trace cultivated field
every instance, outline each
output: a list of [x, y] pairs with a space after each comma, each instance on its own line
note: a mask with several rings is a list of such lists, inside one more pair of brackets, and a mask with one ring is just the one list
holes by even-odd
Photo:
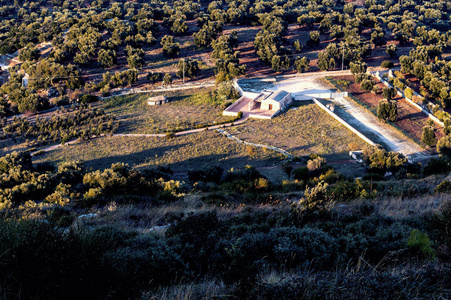
[[193, 128], [204, 125], [212, 125], [216, 122], [222, 122], [230, 119], [230, 117], [222, 116], [225, 100], [214, 93], [214, 88], [204, 88], [202, 89], [197, 89], [165, 92], [161, 94], [168, 96], [171, 102], [163, 105], [149, 106], [146, 100], [150, 97], [159, 95], [160, 93], [147, 93], [119, 96], [114, 97], [103, 100], [104, 106], [107, 113], [112, 113], [116, 115], [120, 121], [120, 126], [117, 133], [144, 133], [148, 134], [163, 133], [170, 131], [180, 131]]

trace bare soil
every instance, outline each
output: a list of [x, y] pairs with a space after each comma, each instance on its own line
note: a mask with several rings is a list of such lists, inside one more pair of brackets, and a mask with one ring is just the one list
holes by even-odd
[[[404, 132], [406, 132], [409, 137], [413, 138], [416, 142], [420, 142], [421, 140], [422, 129], [429, 119], [426, 115], [410, 104], [403, 98], [397, 95], [393, 100], [396, 101], [398, 108], [398, 120], [394, 123]], [[377, 106], [383, 99], [382, 94], [376, 94], [369, 92], [362, 91], [360, 88], [360, 84], [356, 83], [353, 76], [341, 76], [337, 79], [351, 81], [351, 84], [347, 87], [347, 91], [356, 97], [360, 101], [364, 103], [373, 110], [377, 110]], [[435, 130], [438, 139], [444, 136], [443, 130], [439, 125], [435, 124]], [[379, 80], [376, 85], [381, 89], [385, 87]]]

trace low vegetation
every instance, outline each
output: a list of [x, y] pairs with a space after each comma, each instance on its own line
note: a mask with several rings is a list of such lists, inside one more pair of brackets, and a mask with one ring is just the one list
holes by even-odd
[[147, 105], [147, 99], [158, 95], [158, 93], [147, 93], [112, 97], [103, 101], [106, 112], [115, 114], [122, 123], [117, 132], [124, 133], [146, 133], [150, 134], [157, 133], [175, 132], [230, 122], [234, 122], [234, 118], [223, 116], [222, 113], [225, 108], [232, 100], [228, 100], [227, 93], [236, 97], [236, 94], [230, 94], [229, 90], [224, 90], [225, 95], [210, 88], [204, 89], [197, 89], [164, 93], [163, 94], [168, 97], [170, 102], [163, 105], [151, 106]]
[[[5, 69], [1, 72], [0, 109], [0, 299], [451, 299], [451, 204], [450, 200], [451, 120], [451, 65], [449, 54], [451, 44], [450, 1], [339, 0], [247, 1], [130, 1], [0, 0], [0, 52]], [[420, 163], [409, 161], [404, 155], [367, 145], [312, 104], [299, 105], [269, 121], [253, 120], [229, 129], [239, 139], [283, 148], [295, 155], [292, 160], [269, 149], [239, 143], [207, 129], [195, 135], [177, 136], [177, 131], [233, 121], [220, 113], [238, 96], [230, 81], [236, 77], [350, 69], [356, 78], [341, 77], [335, 81], [345, 89], [357, 91], [351, 97], [390, 124], [438, 152], [440, 156]], [[411, 110], [395, 94], [365, 72], [372, 67], [402, 67], [389, 82], [444, 123], [443, 133], [420, 112]], [[97, 102], [98, 97], [136, 88], [150, 90], [184, 82], [215, 82], [217, 87], [113, 97]], [[165, 95], [172, 101], [162, 106], [150, 106], [145, 102], [150, 95]], [[362, 149], [362, 163], [352, 162], [343, 152]], [[162, 137], [113, 136], [117, 133], [162, 133]], [[64, 145], [46, 150], [38, 148], [52, 142]], [[341, 171], [357, 166], [359, 175]], [[35, 112], [43, 112], [37, 117], [28, 117]], [[63, 105], [58, 111], [44, 111]]]
[[228, 129], [227, 130], [239, 138], [250, 142], [257, 143], [266, 144], [279, 147], [287, 151], [296, 156], [303, 156], [312, 153], [323, 154], [339, 153], [349, 151], [348, 144], [355, 143], [361, 148], [366, 143], [314, 104], [310, 103], [296, 106], [271, 120], [249, 120], [244, 124]]
[[103, 109], [93, 108], [89, 105], [85, 104], [73, 105], [69, 109], [61, 108], [46, 116], [42, 117], [38, 116], [34, 119], [26, 117], [18, 117], [14, 116], [10, 121], [3, 119], [3, 126], [0, 132], [0, 138], [9, 142], [19, 143], [26, 141], [29, 146], [34, 147], [38, 147], [50, 143], [65, 143], [71, 140], [79, 138], [83, 140], [89, 139], [93, 136], [98, 136], [107, 134], [112, 135], [117, 129], [119, 125], [114, 115], [106, 114]]
[[[0, 280], [4, 295], [9, 298], [18, 297], [55, 299], [59, 298], [76, 299], [81, 297], [150, 298], [170, 298], [179, 292], [190, 299], [204, 296], [213, 297], [223, 293], [239, 298], [270, 299], [272, 294], [288, 300], [303, 297], [336, 297], [338, 285], [340, 297], [366, 297], [385, 298], [395, 295], [410, 298], [420, 293], [429, 297], [446, 297], [451, 286], [443, 279], [451, 275], [446, 262], [450, 259], [447, 249], [451, 244], [448, 234], [450, 205], [443, 194], [433, 191], [449, 192], [438, 173], [435, 179], [421, 178], [431, 171], [436, 173], [435, 162], [443, 166], [443, 161], [431, 162], [428, 169], [409, 165], [401, 155], [370, 147], [363, 152], [370, 171], [379, 173], [391, 170], [398, 178], [388, 181], [373, 176], [371, 180], [351, 180], [338, 175], [321, 156], [312, 155], [304, 169], [285, 168], [289, 177], [304, 182], [298, 189], [306, 188], [303, 196], [281, 193], [284, 185], [274, 185], [254, 167], [226, 171], [220, 167], [201, 167], [190, 172], [187, 181], [183, 182], [172, 179], [175, 174], [170, 167], [157, 167], [139, 171], [119, 162], [105, 169], [89, 170], [82, 162], [65, 162], [56, 169], [50, 165], [32, 163], [29, 153], [14, 153], [0, 158], [1, 201], [0, 218], [0, 245], [2, 261]], [[407, 173], [401, 170], [408, 170], [407, 176], [416, 176], [416, 181], [401, 180]], [[411, 211], [414, 203], [423, 205], [422, 210]]]
[[123, 162], [140, 168], [152, 166], [169, 166], [177, 172], [186, 172], [194, 168], [207, 167], [220, 162], [223, 168], [239, 167], [241, 168], [248, 164], [252, 164], [257, 166], [270, 165], [285, 157], [273, 151], [255, 148], [250, 154], [244, 145], [235, 142], [215, 132], [206, 131], [201, 133], [171, 138], [125, 137], [108, 137], [90, 140], [86, 142], [66, 146], [46, 153], [36, 158], [38, 162], [62, 163], [66, 161], [81, 160], [89, 167], [104, 168], [116, 162]]

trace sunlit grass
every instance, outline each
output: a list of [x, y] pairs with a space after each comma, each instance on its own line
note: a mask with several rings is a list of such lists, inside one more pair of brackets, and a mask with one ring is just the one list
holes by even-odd
[[[162, 133], [170, 131], [179, 131], [193, 128], [205, 125], [212, 125], [216, 122], [222, 122], [231, 118], [222, 115], [226, 100], [216, 94], [212, 88], [196, 89], [166, 92], [152, 93], [145, 93], [112, 97], [107, 99], [103, 100], [106, 112], [115, 114], [121, 122], [118, 133]], [[163, 105], [149, 106], [146, 100], [150, 97], [154, 96], [162, 94], [170, 99], [169, 103]]]
[[67, 145], [58, 149], [49, 152], [36, 158], [36, 162], [50, 162], [58, 164], [65, 161], [82, 160], [88, 167], [99, 168], [105, 168], [116, 162], [123, 162], [138, 168], [143, 168], [159, 166], [169, 166], [177, 172], [186, 172], [191, 169], [201, 169], [215, 165], [219, 165], [225, 169], [230, 168], [241, 168], [247, 165], [262, 166], [271, 165], [283, 159], [284, 155], [268, 150], [257, 148], [250, 153], [245, 145], [233, 141], [217, 133], [207, 131], [200, 133], [177, 137], [172, 139], [160, 138], [130, 137], [105, 137], [71, 145]]
[[313, 153], [324, 155], [325, 154], [340, 153], [348, 151], [350, 143], [355, 143], [361, 147], [366, 143], [314, 104], [309, 102], [304, 104], [297, 104], [297, 107], [279, 115], [271, 120], [249, 120], [244, 124], [231, 128], [229, 131], [237, 137], [247, 141], [266, 144], [278, 147], [288, 151], [297, 156], [307, 155]]

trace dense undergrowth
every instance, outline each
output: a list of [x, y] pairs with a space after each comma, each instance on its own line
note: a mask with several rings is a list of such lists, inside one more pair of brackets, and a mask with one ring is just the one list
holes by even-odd
[[98, 136], [104, 134], [112, 134], [118, 129], [119, 124], [114, 115], [106, 114], [103, 109], [93, 108], [89, 105], [81, 103], [66, 109], [62, 108], [58, 110], [49, 118], [37, 116], [34, 121], [25, 116], [19, 117], [15, 117], [8, 122], [4, 122], [0, 135], [0, 140], [6, 140], [10, 139], [17, 143], [18, 141], [27, 140], [30, 146], [38, 146], [47, 144], [53, 142], [59, 142], [64, 143], [76, 138], [84, 140], [94, 136]]
[[[444, 162], [434, 160], [425, 168], [409, 167], [403, 159], [379, 149], [367, 149], [366, 153], [371, 172], [368, 180], [350, 180], [335, 172], [321, 157], [312, 156], [303, 167], [293, 169], [287, 164], [284, 169], [293, 181], [288, 192], [284, 186], [272, 184], [253, 167], [225, 172], [219, 167], [189, 172], [187, 182], [171, 180], [172, 172], [166, 167], [139, 172], [123, 164], [115, 164], [104, 170], [88, 170], [80, 163], [66, 163], [55, 169], [49, 165], [34, 165], [28, 153], [14, 153], [0, 158], [0, 171], [2, 208], [0, 216], [0, 293], [4, 299], [105, 299], [174, 299], [182, 297], [189, 299], [221, 297], [256, 299], [271, 299], [328, 298], [332, 299], [395, 298], [404, 299], [449, 297], [451, 293], [449, 279], [451, 208], [448, 199], [449, 185], [442, 174], [448, 170], [434, 167]], [[392, 170], [397, 178], [379, 180], [374, 179], [387, 170]], [[391, 162], [380, 169], [383, 156]], [[414, 210], [416, 203], [423, 203], [422, 210]]]

